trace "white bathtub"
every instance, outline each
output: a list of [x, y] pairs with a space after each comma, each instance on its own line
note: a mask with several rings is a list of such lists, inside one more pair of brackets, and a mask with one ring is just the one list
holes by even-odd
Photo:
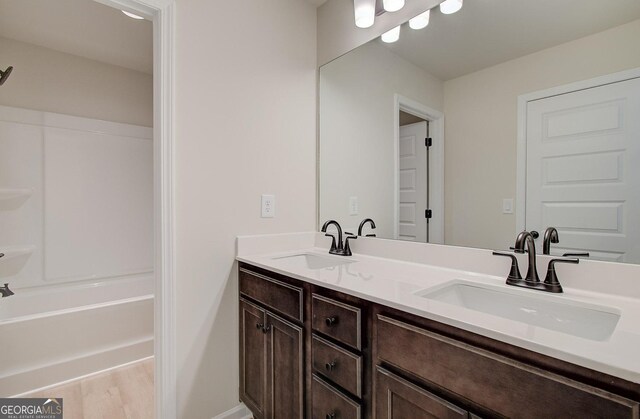
[[14, 296], [0, 299], [0, 397], [14, 396], [154, 355], [153, 353], [153, 275], [139, 275], [131, 277], [53, 287], [16, 290]]

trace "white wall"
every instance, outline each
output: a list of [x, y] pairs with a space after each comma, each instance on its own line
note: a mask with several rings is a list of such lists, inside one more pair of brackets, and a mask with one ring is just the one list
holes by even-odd
[[[436, 110], [443, 110], [443, 83], [425, 71], [395, 54], [375, 41], [362, 46], [322, 67], [320, 72], [319, 115], [320, 155], [320, 222], [335, 218], [344, 228], [356, 228], [363, 218], [372, 217], [377, 225], [376, 234], [380, 237], [393, 238], [394, 194], [394, 95], [398, 94], [414, 100]], [[358, 196], [359, 215], [349, 215], [348, 204], [350, 196]]]
[[[287, 232], [315, 229], [316, 11], [309, 2], [298, 0], [238, 0], [227, 2], [204, 0], [178, 0], [176, 15], [176, 181], [175, 185], [177, 270], [176, 275], [178, 414], [179, 418], [208, 418], [227, 410], [238, 404], [238, 315], [236, 266], [234, 262], [236, 235], [252, 233]], [[276, 197], [276, 218], [260, 219], [260, 193], [273, 193]]]
[[526, 93], [633, 68], [640, 67], [640, 56], [638, 44], [640, 37], [640, 20], [596, 34], [497, 65], [444, 83], [445, 143], [445, 243], [450, 244], [490, 248], [505, 248], [516, 239], [515, 215], [502, 215], [502, 198], [515, 198], [516, 182], [517, 97]]
[[5, 38], [0, 38], [0, 48], [1, 66], [3, 70], [11, 64], [15, 69], [0, 90], [0, 105], [10, 106], [42, 111], [59, 113], [144, 126], [152, 126], [153, 118], [153, 79], [151, 75], [104, 63]]

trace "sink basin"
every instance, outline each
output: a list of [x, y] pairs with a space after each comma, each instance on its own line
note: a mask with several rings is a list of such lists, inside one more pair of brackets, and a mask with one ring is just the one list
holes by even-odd
[[531, 293], [538, 291], [522, 291], [484, 285], [462, 281], [457, 281], [434, 290], [423, 290], [417, 293], [421, 297], [520, 322], [530, 325], [548, 329], [587, 339], [599, 341], [605, 340], [613, 333], [620, 317], [620, 311], [614, 308], [588, 304], [547, 295], [535, 295]]
[[354, 262], [346, 257], [324, 257], [319, 255], [306, 253], [308, 254], [299, 254], [274, 258], [272, 260], [281, 260], [289, 262], [294, 265], [300, 267], [314, 270], [319, 269], [329, 268]]

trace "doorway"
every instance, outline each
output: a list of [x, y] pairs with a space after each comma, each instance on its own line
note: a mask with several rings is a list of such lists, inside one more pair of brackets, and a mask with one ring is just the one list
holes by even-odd
[[395, 95], [395, 174], [394, 239], [429, 243], [444, 243], [444, 118], [443, 114], [403, 96]]

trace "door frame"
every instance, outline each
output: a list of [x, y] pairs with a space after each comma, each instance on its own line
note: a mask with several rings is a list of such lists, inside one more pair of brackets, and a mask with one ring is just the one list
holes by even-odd
[[429, 134], [434, 142], [429, 152], [429, 205], [436, 216], [429, 220], [429, 243], [436, 244], [444, 244], [444, 114], [438, 111], [399, 94], [394, 94], [394, 207], [393, 211], [394, 217], [394, 238], [398, 240], [399, 208], [400, 197], [399, 184], [399, 112], [402, 111], [429, 121]]
[[174, 62], [175, 0], [93, 0], [111, 7], [132, 12], [152, 20], [153, 24], [153, 114], [154, 212], [154, 300], [155, 418], [172, 419], [177, 417], [176, 385], [177, 381], [176, 367], [175, 284], [175, 230], [174, 207]]
[[625, 81], [637, 78], [640, 78], [640, 68], [636, 68], [606, 75], [532, 92], [518, 96], [517, 103], [517, 141], [516, 180], [516, 198], [515, 202], [516, 224], [516, 229], [515, 234], [525, 230], [526, 226], [526, 180], [527, 146], [526, 142], [527, 126], [527, 106], [529, 102], [592, 88]]

